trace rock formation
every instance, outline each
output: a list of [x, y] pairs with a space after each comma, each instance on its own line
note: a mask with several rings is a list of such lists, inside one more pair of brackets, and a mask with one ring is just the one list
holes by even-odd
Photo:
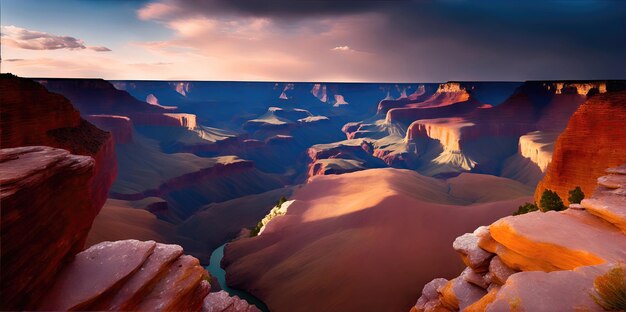
[[307, 153], [311, 161], [309, 165], [308, 176], [335, 174], [339, 174], [368, 169], [369, 168], [375, 168], [386, 167], [385, 163], [373, 155], [373, 147], [369, 140], [358, 139], [354, 139], [328, 144], [320, 144], [312, 146], [308, 149]]
[[116, 177], [117, 165], [114, 149], [114, 143], [109, 133], [102, 131], [80, 117], [79, 113], [68, 100], [57, 94], [49, 92], [43, 87], [31, 80], [16, 77], [9, 74], [3, 74], [0, 78], [0, 124], [1, 131], [0, 140], [0, 147], [7, 148], [34, 145], [42, 145], [66, 149], [73, 154], [90, 156], [95, 160], [94, 173], [94, 178], [88, 181], [90, 185], [89, 193], [92, 199], [92, 204], [89, 210], [93, 218], [97, 214], [107, 198], [108, 190]]
[[626, 162], [626, 127], [624, 127], [624, 121], [626, 117], [626, 90], [595, 95], [587, 100], [572, 116], [565, 130], [559, 137], [555, 146], [552, 161], [543, 180], [539, 184], [534, 198], [538, 202], [544, 190], [549, 189], [556, 191], [567, 205], [568, 191], [579, 185], [585, 194], [591, 194], [596, 180], [607, 168], [619, 165]]
[[104, 242], [93, 246], [77, 254], [72, 261], [61, 271], [54, 284], [40, 302], [38, 308], [42, 310], [102, 310], [183, 311], [197, 311], [201, 309], [205, 297], [209, 294], [210, 288], [208, 273], [195, 258], [184, 255], [181, 246], [160, 244], [150, 241], [125, 240], [113, 242]]
[[453, 247], [461, 256], [467, 267], [460, 276], [451, 280], [435, 279], [424, 287], [421, 297], [410, 311], [500, 311], [509, 310], [532, 311], [552, 310], [565, 311], [569, 310], [602, 311], [602, 307], [593, 301], [595, 278], [626, 261], [626, 164], [606, 171], [609, 175], [598, 179], [598, 186], [591, 197], [582, 201], [581, 205], [570, 205], [569, 209], [559, 212], [532, 212], [522, 215], [505, 217], [486, 227], [480, 227], [472, 233], [465, 234], [454, 241]]
[[133, 127], [132, 122], [129, 118], [125, 116], [107, 115], [89, 115], [84, 118], [99, 128], [112, 133], [115, 144], [126, 144], [132, 142], [133, 132]]
[[[530, 81], [516, 85], [489, 83], [454, 83], [440, 84], [436, 92], [429, 94], [425, 92], [415, 100], [405, 96], [396, 100], [391, 97], [380, 102], [378, 106], [378, 114], [366, 121], [346, 123], [342, 129], [348, 139], [369, 139], [374, 149], [373, 155], [381, 159], [389, 166], [399, 168], [409, 168], [430, 176], [451, 176], [463, 171], [499, 175], [512, 178], [529, 185], [534, 185], [542, 178], [550, 159], [551, 147], [556, 137], [566, 126], [570, 116], [587, 98], [596, 94], [609, 94], [623, 88], [623, 82], [616, 81], [602, 82], [542, 82]], [[346, 172], [363, 169], [364, 165], [357, 159], [345, 157], [340, 161], [345, 165], [335, 167], [351, 167]], [[317, 159], [319, 163], [326, 162], [332, 164], [337, 161]], [[381, 119], [380, 112], [386, 112], [386, 119]]]
[[[101, 243], [81, 252], [95, 216], [100, 211], [115, 175], [115, 166], [110, 164], [113, 142], [110, 135], [81, 119], [67, 99], [47, 91], [41, 85], [29, 80], [3, 74], [0, 81], [2, 140], [0, 152], [0, 199], [2, 203], [1, 230], [0, 309], [7, 310], [117, 310], [123, 309], [154, 310], [172, 310], [251, 311], [255, 309], [235, 298], [230, 301], [238, 304], [224, 305], [229, 300], [218, 296], [207, 296], [210, 290], [207, 273], [196, 258], [182, 254], [182, 247], [134, 240]], [[36, 144], [57, 146], [65, 149], [44, 146], [19, 146]]]
[[193, 129], [197, 127], [196, 116], [192, 114], [184, 113], [158, 113], [160, 114], [152, 113], [128, 113], [129, 117], [138, 125], [158, 126], [175, 127], [182, 127], [190, 129]]
[[[294, 200], [284, 215], [274, 217], [266, 224], [262, 234], [256, 237], [240, 239], [226, 245], [222, 265], [226, 271], [226, 279], [229, 286], [247, 290], [267, 304], [271, 311], [407, 311], [415, 301], [419, 291], [408, 286], [426, 282], [436, 271], [448, 277], [461, 267], [461, 263], [451, 250], [446, 251], [442, 243], [487, 220], [492, 220], [511, 213], [511, 208], [530, 199], [531, 188], [514, 181], [485, 175], [465, 174], [444, 181], [422, 176], [412, 171], [388, 168], [367, 170], [339, 175], [315, 176], [288, 199]], [[372, 287], [372, 281], [386, 281], [385, 287]], [[476, 184], [484, 185], [479, 189], [469, 187]]]
[[175, 219], [183, 220], [190, 216], [201, 207], [212, 202], [220, 202], [246, 195], [260, 193], [284, 186], [277, 178], [265, 174], [256, 169], [254, 162], [234, 156], [223, 156], [208, 158], [185, 153], [165, 154], [156, 141], [147, 139], [140, 135], [135, 135], [133, 144], [117, 145], [117, 151], [120, 170], [118, 179], [111, 189], [110, 197], [115, 199], [135, 201], [151, 197], [159, 197], [165, 200]]
[[228, 312], [232, 311], [237, 312], [254, 312], [261, 311], [257, 308], [249, 304], [244, 300], [241, 299], [236, 296], [231, 297], [224, 291], [220, 291], [211, 293], [205, 298], [202, 310], [204, 312]]
[[100, 207], [95, 205], [90, 189], [95, 167], [93, 157], [73, 155], [67, 151], [48, 147], [31, 146], [14, 148], [0, 149], [0, 199], [2, 206], [1, 229], [2, 258], [1, 267], [1, 309], [6, 310], [34, 309], [38, 299], [48, 291], [59, 268], [75, 254], [82, 249], [93, 219]]
[[535, 131], [519, 137], [519, 154], [523, 157], [527, 158], [537, 165], [542, 172], [546, 171], [550, 163], [555, 142], [559, 133]]
[[70, 100], [77, 109], [84, 115], [99, 114], [119, 114], [124, 115], [130, 112], [143, 112], [162, 113], [168, 111], [160, 107], [138, 100], [125, 91], [116, 89], [112, 84], [107, 81], [100, 79], [39, 79], [38, 82], [50, 91], [61, 94]]

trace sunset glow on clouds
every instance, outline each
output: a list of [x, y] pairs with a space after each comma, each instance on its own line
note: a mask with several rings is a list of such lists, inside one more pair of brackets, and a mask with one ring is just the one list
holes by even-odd
[[[626, 5], [610, 1], [599, 7], [547, 9], [547, 13], [537, 14], [532, 7], [510, 3], [506, 5], [488, 5], [484, 2], [446, 1], [333, 1], [275, 0], [256, 2], [247, 0], [207, 1], [159, 0], [150, 1], [112, 0], [109, 11], [132, 12], [115, 26], [121, 30], [108, 32], [103, 24], [89, 32], [88, 25], [77, 24], [72, 28], [85, 34], [81, 36], [72, 32], [56, 33], [41, 27], [31, 29], [27, 23], [31, 21], [27, 15], [18, 20], [7, 11], [20, 6], [17, 0], [9, 0], [11, 7], [2, 9], [2, 71], [25, 76], [78, 77], [101, 77], [109, 79], [236, 80], [320, 81], [399, 81], [492, 80], [557, 79], [564, 77], [587, 79], [600, 78], [618, 78], [626, 65], [620, 55], [626, 52], [624, 41], [612, 43], [613, 50], [594, 49], [593, 43], [625, 38], [624, 29], [612, 26], [619, 23], [619, 14], [626, 11]], [[80, 9], [97, 17], [98, 11], [92, 1], [67, 0], [67, 4], [78, 5]], [[474, 10], [474, 17], [459, 18], [458, 12]], [[149, 32], [151, 39], [133, 35], [142, 32]], [[570, 34], [580, 28], [583, 33], [593, 37]], [[553, 12], [564, 16], [556, 21]], [[600, 19], [597, 12], [606, 12]], [[131, 25], [125, 32], [124, 23]], [[587, 14], [594, 9], [595, 15]]]

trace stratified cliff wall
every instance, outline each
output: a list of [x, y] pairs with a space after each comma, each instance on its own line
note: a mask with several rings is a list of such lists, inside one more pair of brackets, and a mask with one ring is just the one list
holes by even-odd
[[3, 74], [0, 79], [0, 129], [0, 147], [5, 148], [38, 145], [50, 146], [67, 150], [73, 154], [90, 156], [95, 159], [94, 178], [87, 182], [91, 184], [89, 191], [92, 199], [91, 214], [95, 216], [106, 200], [109, 189], [115, 179], [117, 171], [117, 163], [114, 148], [114, 144], [111, 134], [101, 130], [81, 118], [79, 113], [65, 97], [51, 92], [32, 80], [16, 77], [9, 74]]
[[535, 199], [538, 203], [544, 190], [549, 189], [556, 191], [567, 205], [568, 191], [579, 185], [585, 194], [592, 194], [597, 178], [601, 176], [607, 168], [619, 165], [626, 162], [626, 128], [625, 124], [626, 116], [626, 91], [620, 91], [596, 95], [588, 99], [572, 116], [564, 132], [559, 136], [554, 149], [552, 161], [543, 179], [536, 188]]
[[66, 150], [37, 146], [0, 149], [0, 199], [2, 203], [1, 234], [2, 254], [0, 288], [2, 299], [0, 308], [6, 310], [33, 309], [41, 296], [48, 291], [54, 277], [62, 265], [83, 248], [83, 244], [97, 210], [90, 195], [90, 183], [94, 173], [95, 163], [92, 157], [73, 155]]

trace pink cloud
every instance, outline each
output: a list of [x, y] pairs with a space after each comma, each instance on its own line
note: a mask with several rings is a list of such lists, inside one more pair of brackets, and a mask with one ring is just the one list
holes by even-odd
[[332, 49], [332, 50], [337, 51], [343, 52], [347, 52], [356, 51], [354, 50], [348, 46], [346, 45], [342, 45], [344, 46], [337, 46], [333, 48]]
[[[60, 49], [79, 50], [88, 48], [84, 45], [84, 41], [70, 36], [60, 36], [44, 32], [25, 29], [17, 26], [1, 26], [1, 40], [3, 44], [22, 49], [35, 50], [55, 50]], [[111, 51], [110, 49], [101, 46], [88, 47], [95, 51], [102, 52]]]

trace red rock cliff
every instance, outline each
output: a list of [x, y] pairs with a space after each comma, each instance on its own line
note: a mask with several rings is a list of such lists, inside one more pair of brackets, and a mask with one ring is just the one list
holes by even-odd
[[1, 310], [33, 309], [38, 298], [47, 291], [59, 267], [66, 261], [83, 248], [83, 244], [95, 216], [93, 203], [90, 194], [90, 184], [94, 171], [94, 161], [91, 157], [72, 155], [64, 150], [47, 147], [30, 147], [0, 149], [0, 200], [2, 204], [1, 233], [2, 255], [1, 270]]
[[42, 145], [65, 149], [73, 154], [91, 156], [95, 159], [94, 178], [88, 182], [92, 185], [89, 190], [92, 198], [92, 205], [90, 209], [95, 217], [107, 198], [108, 190], [115, 179], [117, 170], [117, 163], [114, 148], [114, 143], [110, 133], [101, 130], [81, 118], [79, 113], [67, 99], [62, 96], [48, 91], [43, 87], [32, 80], [20, 78], [4, 73], [0, 79], [0, 129], [0, 147], [7, 148], [32, 145]]
[[552, 161], [545, 176], [536, 188], [535, 199], [538, 203], [544, 190], [549, 189], [556, 191], [567, 205], [568, 191], [579, 185], [585, 194], [591, 194], [596, 184], [596, 179], [602, 175], [607, 168], [619, 165], [626, 162], [626, 129], [624, 121], [626, 120], [626, 91], [619, 91], [596, 95], [588, 99], [572, 116], [565, 130], [559, 137], [555, 146]]
[[89, 122], [94, 124], [98, 127], [112, 133], [114, 140], [116, 144], [124, 144], [132, 142], [133, 132], [133, 126], [132, 122], [129, 118], [125, 116], [109, 115], [89, 115], [85, 117]]

